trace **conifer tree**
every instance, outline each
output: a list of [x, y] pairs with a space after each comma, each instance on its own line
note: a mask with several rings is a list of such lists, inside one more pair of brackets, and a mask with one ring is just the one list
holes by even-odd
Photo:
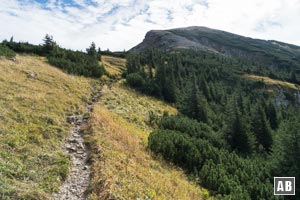
[[101, 54], [101, 48], [99, 47], [97, 51], [98, 55], [99, 61], [102, 61]]
[[152, 59], [151, 64], [148, 65], [149, 71], [149, 78], [152, 79], [153, 79], [153, 69], [155, 65], [154, 66], [154, 62]]
[[[276, 167], [275, 171], [277, 176], [290, 176], [295, 177], [296, 181], [300, 179], [300, 122], [300, 118], [299, 114], [295, 113], [294, 112], [294, 116], [281, 123], [277, 132], [276, 133], [276, 139], [274, 142], [274, 147], [272, 148], [273, 152], [273, 160]], [[296, 182], [296, 188], [300, 188], [300, 181]], [[296, 189], [296, 196], [300, 197], [300, 191]]]
[[245, 121], [240, 111], [239, 110], [238, 102], [237, 102], [234, 97], [229, 103], [227, 107], [227, 123], [226, 138], [232, 149], [245, 154], [248, 154], [252, 152], [254, 147], [255, 141], [253, 136], [249, 131], [247, 128]]
[[169, 78], [166, 80], [165, 85], [163, 89], [163, 91], [164, 99], [169, 102], [174, 102], [172, 103], [176, 102], [176, 95], [177, 95], [176, 93], [177, 89], [175, 85], [175, 82], [173, 73], [171, 73], [171, 78]]
[[201, 90], [209, 102], [211, 99], [211, 97], [210, 90], [206, 81], [203, 77], [200, 82], [200, 86]]
[[190, 117], [206, 123], [208, 122], [208, 105], [205, 97], [199, 90], [196, 83], [196, 79], [194, 75], [194, 81], [192, 82], [192, 86], [190, 90], [187, 95], [187, 99], [185, 101], [185, 105], [183, 109], [184, 114], [185, 114]]
[[276, 110], [274, 104], [271, 102], [269, 102], [266, 109], [266, 114], [267, 118], [269, 121], [271, 128], [274, 130], [278, 128], [278, 119]]
[[295, 70], [293, 69], [290, 74], [290, 81], [294, 83], [298, 83], [298, 81]]
[[270, 151], [271, 146], [273, 142], [272, 135], [269, 123], [266, 117], [264, 110], [261, 105], [256, 105], [254, 109], [254, 112], [252, 117], [252, 121], [251, 126], [252, 124], [252, 130], [256, 137], [257, 142], [268, 152]]
[[149, 55], [148, 62], [149, 74], [149, 78], [152, 79], [153, 79], [153, 71], [151, 70], [153, 70], [155, 66], [154, 62], [153, 49], [151, 49]]
[[161, 89], [162, 91], [163, 96], [164, 94], [164, 90], [166, 83], [166, 63], [163, 63], [157, 66], [156, 75], [156, 81]]
[[98, 57], [98, 53], [96, 49], [96, 46], [94, 42], [92, 42], [89, 48], [86, 49], [88, 55], [90, 55], [92, 57], [97, 58]]
[[45, 54], [48, 54], [55, 48], [56, 44], [54, 40], [53, 41], [53, 36], [52, 36], [48, 34], [46, 34], [46, 35], [43, 41], [44, 41], [43, 49]]

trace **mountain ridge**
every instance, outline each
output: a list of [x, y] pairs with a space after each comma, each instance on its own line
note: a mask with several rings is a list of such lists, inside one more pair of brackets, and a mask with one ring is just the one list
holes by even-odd
[[274, 40], [269, 40], [255, 39], [224, 31], [200, 26], [192, 26], [190, 27], [178, 28], [166, 30], [152, 30], [147, 33], [143, 41], [139, 44], [131, 49], [129, 50], [132, 52], [143, 52], [150, 48], [159, 49], [165, 51], [169, 51], [181, 49], [188, 49], [204, 51], [208, 51], [223, 55], [227, 57], [232, 57], [241, 59], [260, 64], [276, 67], [286, 67], [293, 66], [300, 70], [300, 46], [289, 44]]

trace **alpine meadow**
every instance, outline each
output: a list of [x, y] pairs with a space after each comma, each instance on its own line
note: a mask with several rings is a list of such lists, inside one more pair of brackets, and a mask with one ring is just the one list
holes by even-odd
[[[278, 16], [260, 23], [247, 32], [250, 37], [201, 25], [205, 18], [213, 27], [227, 27], [245, 20], [245, 25], [233, 30], [248, 30], [249, 15], [231, 15], [239, 18], [229, 24], [230, 17], [220, 19], [224, 26], [214, 24], [210, 10], [222, 3], [210, 0], [175, 3], [159, 9], [160, 15], [154, 12], [163, 3], [156, 0], [145, 2], [136, 1], [128, 6], [125, 2], [104, 3], [96, 0], [12, 1], [6, 5], [0, 3], [1, 22], [10, 19], [11, 24], [1, 30], [0, 59], [0, 199], [9, 200], [187, 200], [300, 200], [300, 47], [298, 42], [291, 44], [275, 40], [279, 33], [271, 32], [275, 36], [263, 35], [277, 26], [283, 29], [284, 24], [279, 14], [270, 8], [270, 12], [265, 11], [263, 15]], [[32, 28], [32, 32], [21, 31], [20, 16], [24, 16], [24, 27]], [[46, 30], [50, 31], [38, 43], [35, 37]], [[281, 179], [293, 179], [293, 182], [276, 182], [275, 177]], [[103, 50], [101, 45], [112, 44], [112, 50]], [[136, 43], [142, 29], [144, 39]], [[292, 41], [298, 29], [288, 35]], [[260, 33], [263, 39], [256, 39], [255, 33]], [[262, 4], [258, 3], [253, 7], [247, 4], [250, 10]], [[281, 10], [285, 14], [289, 3]], [[11, 31], [15, 33], [9, 38], [5, 38]], [[203, 11], [203, 16], [194, 14]], [[123, 46], [131, 48], [122, 51]], [[215, 16], [223, 16], [215, 11]], [[291, 16], [295, 15], [291, 7]]]

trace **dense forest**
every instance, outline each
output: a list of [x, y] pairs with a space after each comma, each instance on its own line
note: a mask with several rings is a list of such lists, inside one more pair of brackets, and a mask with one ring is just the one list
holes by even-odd
[[53, 37], [47, 34], [44, 39], [43, 45], [34, 45], [27, 42], [14, 42], [12, 37], [10, 41], [4, 40], [0, 45], [0, 56], [5, 56], [9, 58], [15, 57], [16, 53], [21, 53], [34, 54], [47, 57], [49, 63], [63, 70], [67, 73], [76, 75], [80, 75], [90, 77], [100, 77], [104, 72], [103, 66], [99, 65], [99, 61], [101, 61], [101, 52], [100, 47], [97, 51], [95, 43], [92, 43], [90, 47], [86, 49], [86, 52], [76, 51], [65, 49], [60, 47], [53, 39]]
[[[296, 84], [299, 80], [299, 76], [293, 69], [281, 67], [264, 67], [251, 62], [222, 56], [213, 53], [188, 50], [179, 50], [167, 53], [152, 49], [142, 53], [128, 53], [127, 58], [127, 72], [123, 74], [130, 86], [143, 93], [160, 98], [175, 105], [181, 113], [177, 116], [170, 116], [166, 113], [157, 124], [157, 129], [149, 135], [149, 148], [155, 155], [159, 155], [183, 169], [200, 184], [210, 189], [217, 198], [226, 199], [278, 199], [282, 197], [273, 195], [273, 176], [296, 176], [296, 180], [300, 180], [300, 125], [299, 106], [293, 89], [274, 86], [270, 88], [264, 81], [255, 81], [246, 79], [241, 75], [246, 74], [263, 75], [282, 80], [287, 80]], [[290, 196], [284, 199], [300, 199], [300, 190], [296, 191], [296, 196]], [[280, 93], [284, 96], [285, 100], [278, 98]], [[299, 182], [297, 183], [296, 188], [300, 188]]]

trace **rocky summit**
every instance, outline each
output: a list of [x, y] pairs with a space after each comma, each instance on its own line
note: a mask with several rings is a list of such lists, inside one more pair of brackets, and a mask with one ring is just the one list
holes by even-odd
[[227, 57], [234, 57], [240, 59], [245, 59], [252, 62], [259, 63], [270, 66], [278, 66], [287, 65], [287, 60], [290, 66], [300, 67], [300, 47], [293, 45], [273, 40], [267, 40], [255, 39], [238, 35], [224, 31], [209, 28], [200, 26], [193, 26], [191, 27], [180, 28], [165, 30], [152, 30], [148, 32], [142, 42], [130, 50], [132, 52], [143, 52], [150, 48], [159, 49], [163, 51], [171, 51], [181, 49], [188, 49], [204, 51], [208, 51], [226, 56]]

